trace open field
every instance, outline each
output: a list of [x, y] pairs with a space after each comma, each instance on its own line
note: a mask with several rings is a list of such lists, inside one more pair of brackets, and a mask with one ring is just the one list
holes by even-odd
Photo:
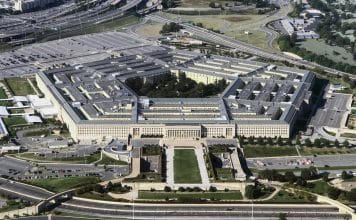
[[240, 200], [243, 198], [241, 192], [239, 191], [232, 191], [224, 192], [226, 191], [208, 192], [167, 192], [159, 191], [155, 192], [147, 191], [139, 191], [139, 199], [156, 200], [174, 199], [187, 198], [197, 199], [224, 200]]
[[74, 177], [58, 178], [46, 179], [30, 180], [25, 182], [48, 190], [54, 192], [62, 192], [71, 189], [91, 184], [99, 183], [100, 179], [96, 177], [89, 177], [83, 176], [81, 177]]
[[140, 35], [146, 37], [156, 37], [160, 36], [160, 32], [162, 28], [163, 25], [159, 23], [153, 22], [148, 22], [144, 25], [142, 25], [135, 31]]
[[[265, 16], [257, 15], [241, 15], [235, 14], [237, 15], [205, 15], [201, 16], [193, 15], [179, 15], [183, 23], [184, 22], [202, 23], [205, 28], [210, 29], [218, 30], [224, 33], [226, 32], [241, 31], [246, 29], [249, 25], [254, 23], [263, 18]], [[171, 19], [177, 19], [178, 15], [174, 14], [165, 13], [165, 17], [166, 16]]]
[[6, 84], [8, 85], [9, 89], [14, 95], [19, 96], [24, 96], [32, 94], [32, 95], [36, 94], [34, 90], [27, 80], [26, 78], [7, 78], [9, 79], [5, 79]]
[[249, 31], [249, 34], [245, 34], [244, 31], [228, 32], [224, 33], [227, 35], [233, 37], [238, 40], [254, 45], [261, 48], [268, 48], [267, 42], [267, 38], [266, 33], [262, 32], [263, 31], [251, 30], [253, 31]]
[[194, 149], [175, 149], [174, 152], [174, 179], [175, 183], [201, 183], [201, 178], [197, 159], [195, 154]]
[[353, 60], [353, 55], [349, 52], [344, 49], [344, 48], [336, 46], [331, 46], [327, 44], [322, 40], [312, 39], [308, 39], [304, 41], [299, 43], [301, 48], [304, 48], [316, 54], [320, 55], [324, 55], [328, 58], [335, 61], [336, 62], [340, 62], [347, 63], [351, 65], [356, 65], [356, 61]]

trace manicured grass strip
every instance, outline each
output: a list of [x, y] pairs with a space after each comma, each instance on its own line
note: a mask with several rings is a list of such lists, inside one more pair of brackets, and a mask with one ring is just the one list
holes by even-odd
[[32, 94], [36, 94], [32, 87], [29, 83], [26, 78], [8, 78], [5, 80], [10, 90], [14, 95], [19, 96], [24, 96]]
[[248, 146], [244, 146], [244, 151], [245, 155], [247, 158], [258, 157], [266, 157], [285, 156], [296, 156], [298, 155], [296, 150], [294, 147], [290, 146], [252, 146], [246, 145]]
[[0, 99], [4, 99], [8, 98], [3, 88], [0, 87]]
[[174, 179], [175, 183], [201, 183], [201, 178], [197, 159], [195, 154], [194, 149], [175, 149], [174, 152]]
[[127, 165], [127, 162], [118, 160], [116, 160], [107, 156], [104, 154], [103, 153], [102, 160], [101, 160], [95, 164], [99, 165]]
[[14, 155], [15, 157], [26, 160], [37, 162], [66, 162], [77, 163], [81, 164], [88, 163], [86, 164], [92, 163], [100, 159], [100, 153], [96, 153], [92, 155], [89, 155], [85, 157], [70, 157], [72, 156], [64, 157], [52, 157], [54, 158], [40, 156], [33, 153], [21, 153], [23, 154], [18, 154]]
[[343, 133], [339, 135], [342, 137], [351, 138], [356, 138], [356, 134], [350, 133]]
[[28, 183], [48, 190], [54, 192], [62, 192], [71, 189], [83, 186], [90, 184], [95, 184], [101, 181], [98, 177], [84, 176], [80, 176], [82, 177], [72, 177], [60, 178], [44, 179], [40, 179], [25, 181]]
[[242, 199], [242, 195], [240, 191], [232, 191], [224, 192], [226, 191], [210, 192], [161, 192], [163, 191], [158, 192], [144, 191], [139, 191], [139, 199], [154, 200], [176, 199], [185, 198], [200, 199], [221, 200], [240, 200]]

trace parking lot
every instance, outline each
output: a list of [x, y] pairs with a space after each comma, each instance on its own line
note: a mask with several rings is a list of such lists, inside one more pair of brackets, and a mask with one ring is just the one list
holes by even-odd
[[250, 168], [265, 169], [285, 169], [304, 168], [312, 166], [319, 167], [335, 167], [348, 166], [355, 165], [356, 158], [356, 154], [341, 154], [337, 155], [319, 155], [316, 157], [312, 156], [302, 157], [282, 157], [264, 158], [246, 159], [247, 163]]
[[315, 126], [316, 127], [326, 126], [335, 128], [339, 128], [340, 127], [345, 125], [343, 123], [342, 125], [343, 118], [347, 115], [349, 110], [347, 107], [348, 102], [349, 102], [352, 97], [351, 95], [345, 94], [340, 94], [334, 93], [329, 96], [331, 97], [324, 96], [320, 107], [312, 118], [311, 121], [311, 125]]

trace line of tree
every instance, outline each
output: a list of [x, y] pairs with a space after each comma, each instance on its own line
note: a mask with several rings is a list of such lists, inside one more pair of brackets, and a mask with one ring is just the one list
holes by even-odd
[[163, 25], [161, 30], [160, 32], [161, 34], [165, 34], [173, 32], [177, 32], [183, 28], [182, 26], [177, 23], [173, 22], [169, 22], [171, 23], [167, 23]]

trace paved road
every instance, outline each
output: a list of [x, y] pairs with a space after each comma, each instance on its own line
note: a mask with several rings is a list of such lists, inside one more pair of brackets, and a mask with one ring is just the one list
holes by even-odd
[[212, 204], [208, 205], [204, 204], [140, 204], [135, 203], [134, 208], [131, 203], [111, 204], [83, 201], [84, 200], [73, 199], [73, 200], [63, 203], [55, 210], [60, 211], [90, 214], [92, 216], [98, 216], [115, 217], [119, 216], [138, 219], [192, 219], [196, 218], [203, 219], [237, 219], [251, 219], [253, 208], [253, 216], [257, 219], [272, 219], [277, 217], [279, 213], [288, 213], [288, 219], [292, 219], [289, 217], [296, 217], [304, 219], [343, 219], [345, 216], [339, 213], [337, 209], [327, 205], [294, 205], [290, 206], [286, 205], [270, 205], [254, 204], [252, 209], [252, 204], [230, 204], [226, 205], [220, 204]]

